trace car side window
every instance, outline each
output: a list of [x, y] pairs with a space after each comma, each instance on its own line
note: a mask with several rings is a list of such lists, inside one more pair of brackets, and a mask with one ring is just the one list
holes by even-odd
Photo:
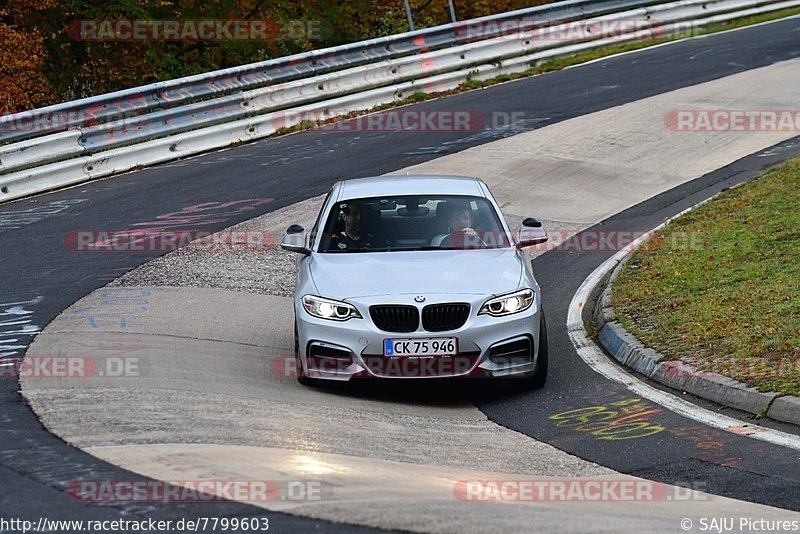
[[313, 247], [313, 243], [315, 242], [316, 238], [322, 218], [325, 206], [327, 205], [333, 191], [333, 189], [331, 189], [326, 196], [321, 207], [316, 220], [313, 226], [309, 235], [309, 246]]

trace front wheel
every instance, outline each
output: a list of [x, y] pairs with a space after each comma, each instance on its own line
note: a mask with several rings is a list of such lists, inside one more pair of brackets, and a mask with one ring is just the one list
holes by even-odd
[[541, 388], [546, 384], [548, 371], [548, 343], [544, 310], [542, 310], [540, 316], [540, 329], [538, 343], [538, 354], [536, 371], [529, 377], [521, 379], [519, 378], [508, 380], [514, 389], [523, 390], [537, 389]]

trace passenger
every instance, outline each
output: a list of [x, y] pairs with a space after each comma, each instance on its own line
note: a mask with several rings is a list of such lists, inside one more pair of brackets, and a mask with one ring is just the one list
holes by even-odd
[[476, 231], [471, 227], [472, 223], [472, 211], [468, 205], [460, 204], [449, 208], [449, 213], [447, 217], [448, 225], [447, 233], [435, 236], [431, 241], [431, 246], [438, 247], [448, 247], [455, 246], [452, 239], [455, 234], [459, 234], [462, 238], [459, 242], [465, 244], [469, 241], [476, 241], [474, 240], [465, 240], [463, 237], [470, 236], [477, 238], [476, 244], [482, 242]]

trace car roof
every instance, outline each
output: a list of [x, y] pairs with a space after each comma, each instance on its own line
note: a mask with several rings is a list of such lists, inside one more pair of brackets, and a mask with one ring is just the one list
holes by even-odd
[[340, 186], [338, 200], [383, 196], [406, 195], [464, 195], [485, 197], [481, 180], [472, 177], [441, 175], [389, 175], [383, 176], [353, 179], [339, 182]]

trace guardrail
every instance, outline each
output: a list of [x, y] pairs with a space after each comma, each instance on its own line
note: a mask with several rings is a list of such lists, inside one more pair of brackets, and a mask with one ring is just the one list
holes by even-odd
[[[476, 19], [455, 25], [451, 24], [309, 52], [158, 83], [51, 106], [37, 110], [37, 115], [57, 117], [70, 116], [75, 118], [70, 127], [86, 126], [156, 109], [165, 109], [194, 101], [275, 84], [343, 69], [466, 43], [466, 35], [458, 30], [469, 24], [481, 24], [488, 29], [483, 38], [495, 37], [509, 21], [522, 25], [534, 25], [544, 20], [555, 23], [612, 13], [621, 9], [656, 4], [660, 0], [570, 0]], [[20, 140], [31, 136], [28, 132], [3, 129], [3, 118], [12, 123], [25, 120], [30, 113], [21, 113], [0, 118], [0, 144]], [[38, 135], [67, 130], [65, 125], [44, 119], [39, 125]]]
[[[278, 59], [150, 85], [0, 118], [0, 158], [0, 203], [31, 194], [271, 135], [281, 128], [296, 124], [309, 114], [321, 120], [395, 101], [417, 91], [431, 92], [451, 89], [469, 79], [486, 79], [500, 74], [524, 70], [545, 60], [572, 55], [587, 50], [651, 36], [668, 36], [715, 22], [800, 6], [800, 0], [683, 0], [668, 2], [629, 0], [572, 0]], [[610, 37], [591, 34], [568, 38], [545, 31], [578, 20], [585, 28], [633, 20], [636, 24]]]

